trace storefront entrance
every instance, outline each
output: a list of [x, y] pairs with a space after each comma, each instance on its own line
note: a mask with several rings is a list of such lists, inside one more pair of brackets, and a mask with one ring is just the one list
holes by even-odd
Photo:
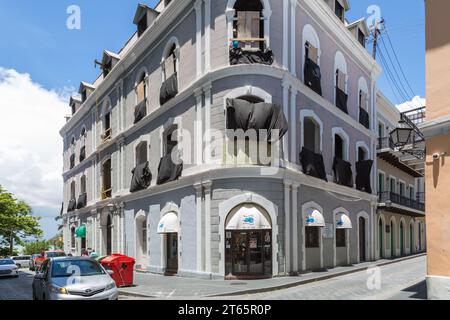
[[233, 209], [227, 219], [225, 234], [225, 274], [227, 279], [243, 278], [251, 279], [272, 277], [273, 273], [272, 238], [272, 232], [270, 219], [266, 211], [258, 206], [251, 204], [246, 204]]
[[178, 270], [178, 234], [176, 233], [170, 233], [166, 235], [167, 241], [166, 247], [167, 249], [166, 255], [167, 259], [166, 263], [167, 263], [166, 273], [171, 274], [177, 274]]
[[250, 278], [255, 277], [259, 278], [272, 276], [272, 233], [270, 230], [252, 231], [227, 231], [226, 248], [226, 252], [227, 260], [232, 263], [228, 263], [227, 273], [242, 278], [248, 277]]

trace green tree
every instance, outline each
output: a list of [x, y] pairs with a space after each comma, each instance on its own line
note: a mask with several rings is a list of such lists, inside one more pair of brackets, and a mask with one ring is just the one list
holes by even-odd
[[25, 202], [15, 199], [13, 195], [0, 186], [0, 241], [8, 246], [10, 255], [13, 254], [15, 244], [23, 244], [23, 239], [34, 236], [34, 237], [38, 237], [42, 236], [43, 232], [40, 227], [39, 218], [32, 216], [31, 208]]
[[32, 242], [25, 244], [23, 251], [24, 254], [27, 255], [37, 254], [48, 249], [49, 245], [50, 244], [46, 241], [35, 241], [37, 242]]

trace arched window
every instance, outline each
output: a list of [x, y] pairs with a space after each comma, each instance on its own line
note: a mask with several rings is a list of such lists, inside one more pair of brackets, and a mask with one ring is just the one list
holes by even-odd
[[163, 151], [165, 155], [171, 154], [174, 148], [176, 148], [178, 144], [177, 137], [178, 124], [174, 124], [165, 132], [164, 133], [164, 146]]
[[178, 56], [177, 51], [178, 51], [176, 43], [172, 43], [169, 49], [164, 58], [163, 65], [163, 81], [167, 81], [167, 80], [178, 72]]
[[334, 66], [335, 74], [335, 105], [342, 111], [348, 114], [348, 110], [347, 103], [348, 105], [347, 84], [347, 66], [345, 58], [343, 54], [339, 50], [335, 57], [335, 68]]
[[264, 8], [260, 0], [236, 0], [234, 7], [235, 13], [233, 21], [233, 38], [235, 42], [238, 42], [238, 46], [246, 50], [265, 50], [265, 28], [263, 12]]
[[87, 193], [86, 182], [87, 184], [86, 180], [86, 176], [84, 174], [81, 178], [80, 188], [81, 192], [81, 194], [83, 194]]
[[321, 153], [321, 127], [319, 123], [315, 119], [311, 117], [305, 117], [303, 121], [303, 129], [304, 143], [304, 147], [311, 151], [315, 153]]
[[311, 25], [307, 24], [303, 29], [303, 55], [304, 67], [303, 80], [306, 86], [310, 87], [314, 91], [320, 95], [322, 95], [321, 81], [320, 60], [320, 41], [318, 36], [315, 30]]
[[345, 131], [341, 128], [333, 128], [332, 130], [333, 152], [333, 156], [337, 159], [348, 161], [349, 161], [349, 137]]
[[109, 159], [103, 163], [102, 168], [102, 200], [106, 199], [111, 198], [112, 194], [112, 189], [111, 172], [112, 168], [111, 167], [111, 160]]
[[368, 159], [368, 155], [365, 148], [361, 147], [358, 147], [358, 159], [356, 160], [361, 161], [363, 161]]
[[147, 142], [145, 141], [142, 142], [137, 145], [136, 150], [136, 165], [138, 165], [146, 163], [148, 160], [148, 153]]
[[70, 200], [76, 200], [76, 185], [75, 181], [72, 181], [70, 187]]
[[138, 78], [136, 84], [135, 90], [137, 99], [137, 104], [138, 104], [144, 101], [147, 97], [147, 84], [146, 82], [147, 76], [145, 72], [142, 72]]
[[102, 142], [106, 142], [110, 140], [112, 137], [112, 128], [111, 103], [108, 99], [104, 104], [102, 112], [102, 127], [103, 131], [101, 136], [102, 140]]
[[359, 80], [358, 87], [359, 88], [358, 93], [358, 102], [359, 118], [359, 122], [368, 129], [370, 129], [369, 103], [368, 94], [368, 88], [367, 83], [365, 79], [361, 77]]

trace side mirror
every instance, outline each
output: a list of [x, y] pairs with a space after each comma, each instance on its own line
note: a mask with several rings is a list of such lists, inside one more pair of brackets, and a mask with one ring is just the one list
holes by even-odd
[[112, 276], [114, 273], [114, 271], [110, 269], [109, 269], [107, 270], [106, 270], [109, 275]]

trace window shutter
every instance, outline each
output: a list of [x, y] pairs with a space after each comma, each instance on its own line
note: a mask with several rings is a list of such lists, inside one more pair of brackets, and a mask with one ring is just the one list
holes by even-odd
[[165, 60], [165, 68], [166, 80], [175, 73], [175, 60], [173, 54], [170, 54]]
[[318, 64], [318, 48], [314, 47], [313, 45], [309, 44], [309, 49], [308, 53], [309, 57], [308, 58], [310, 59], [317, 64]]
[[345, 92], [346, 75], [339, 70], [337, 71], [338, 75], [338, 80], [337, 82], [338, 88], [344, 92]]
[[362, 109], [366, 109], [367, 101], [367, 95], [366, 93], [362, 91], [361, 93], [361, 97], [360, 106]]
[[145, 80], [142, 80], [137, 86], [137, 98], [138, 104], [142, 102], [145, 98]]
[[241, 11], [239, 11], [238, 14], [237, 33], [238, 38], [241, 39], [250, 37], [250, 32], [248, 32], [246, 25], [247, 20], [246, 15], [247, 12]]

